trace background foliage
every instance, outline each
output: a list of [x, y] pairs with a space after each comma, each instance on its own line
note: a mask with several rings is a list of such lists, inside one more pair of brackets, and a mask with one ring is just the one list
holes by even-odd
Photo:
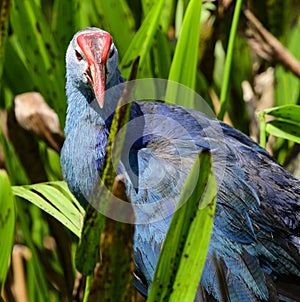
[[[39, 122], [27, 128], [19, 124], [14, 96], [29, 91], [39, 92], [57, 115], [62, 130], [64, 125], [66, 107], [64, 55], [68, 44], [75, 31], [88, 26], [96, 26], [111, 32], [119, 52], [121, 69], [124, 76], [128, 78], [133, 60], [140, 55], [138, 78], [151, 77], [164, 78], [180, 82], [197, 91], [210, 105], [217, 115], [224, 108], [224, 120], [252, 137], [265, 145], [278, 161], [299, 176], [299, 139], [299, 99], [300, 87], [299, 76], [293, 67], [298, 66], [300, 57], [298, 49], [300, 38], [300, 2], [295, 0], [244, 0], [242, 10], [238, 11], [237, 34], [233, 30], [232, 21], [236, 6], [243, 1], [143, 0], [82, 1], [76, 0], [3, 0], [0, 4], [0, 106], [1, 110], [0, 153], [0, 168], [5, 169], [0, 175], [0, 241], [0, 284], [5, 301], [82, 301], [83, 295], [82, 286], [85, 280], [76, 274], [74, 261], [76, 248], [82, 225], [84, 211], [68, 190], [64, 183], [30, 185], [34, 183], [62, 180], [59, 162], [59, 150], [63, 139], [61, 132], [47, 129], [48, 136], [38, 131], [48, 120], [38, 113]], [[197, 109], [197, 104], [190, 101], [184, 104]], [[28, 115], [27, 123], [34, 121], [33, 116]], [[225, 88], [223, 78], [229, 78]], [[230, 35], [235, 43], [229, 45]], [[231, 63], [225, 66], [232, 53]], [[258, 120], [256, 111], [262, 111]], [[266, 108], [284, 106], [275, 109]], [[28, 185], [21, 187], [15, 185]]]

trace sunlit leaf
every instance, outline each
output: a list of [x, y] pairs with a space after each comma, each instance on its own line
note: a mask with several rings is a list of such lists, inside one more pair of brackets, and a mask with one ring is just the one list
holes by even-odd
[[4, 170], [0, 170], [0, 210], [1, 208], [0, 215], [0, 269], [0, 292], [3, 288], [4, 282], [5, 282], [9, 266], [10, 260], [10, 256], [14, 240], [15, 222], [15, 207], [13, 194], [12, 194], [10, 182], [7, 174]]
[[42, 183], [38, 184], [22, 186], [16, 186], [12, 187], [13, 193], [17, 196], [22, 198], [34, 204], [49, 214], [60, 222], [76, 235], [79, 237], [80, 235], [83, 219], [84, 211], [77, 201], [66, 187], [65, 183], [57, 181], [57, 182]]
[[[263, 110], [260, 114], [261, 143], [264, 147], [266, 141], [265, 132], [266, 132], [275, 136], [289, 140], [299, 143], [300, 141], [300, 106], [296, 105], [282, 105], [284, 106], [275, 107]], [[265, 115], [269, 115], [274, 117], [275, 119], [266, 123]]]
[[234, 46], [237, 33], [238, 26], [240, 13], [241, 11], [243, 0], [237, 0], [235, 4], [234, 14], [233, 16], [228, 43], [227, 51], [224, 70], [224, 76], [222, 82], [221, 90], [220, 95], [220, 110], [218, 116], [219, 120], [223, 120], [227, 105], [228, 97], [228, 93], [230, 77], [232, 66], [232, 62], [234, 55]]
[[289, 123], [289, 122], [282, 120], [273, 120], [275, 121], [268, 122], [266, 125], [266, 132], [273, 135], [277, 137], [279, 137], [296, 142], [296, 143], [300, 143], [300, 124]]
[[158, 21], [162, 12], [163, 6], [166, 0], [159, 0], [155, 6], [151, 10], [144, 20], [142, 25], [132, 40], [130, 45], [127, 50], [120, 64], [123, 76], [127, 79], [129, 75], [133, 61], [138, 57], [140, 57], [140, 68], [142, 68], [147, 55], [151, 49], [153, 38], [157, 29], [158, 25]]
[[[189, 3], [184, 16], [182, 27], [177, 43], [169, 74], [169, 80], [185, 85], [191, 89], [195, 89], [198, 52], [198, 44], [200, 32], [201, 11], [202, 1], [196, 0], [191, 0]], [[185, 98], [183, 101], [181, 95], [177, 96], [177, 92], [172, 89], [167, 89], [166, 99], [171, 101], [174, 100], [180, 100], [180, 105], [192, 108], [195, 108], [194, 100]]]
[[160, 28], [161, 26], [161, 31], [165, 34], [167, 33], [170, 27], [172, 20], [175, 8], [175, 5], [176, 1], [174, 0], [166, 0], [163, 9], [159, 22]]
[[[300, 90], [300, 82], [298, 78], [288, 70], [286, 70], [282, 65], [277, 65], [275, 69], [275, 99], [276, 105], [296, 104], [298, 102]], [[286, 29], [284, 37], [286, 40], [286, 47], [298, 60], [300, 59], [299, 50], [300, 28], [300, 21], [299, 14], [297, 14], [297, 18], [292, 20], [290, 14], [287, 20], [289, 25]], [[295, 14], [299, 9], [293, 10], [293, 8], [291, 14]], [[289, 11], [293, 5], [289, 5]]]
[[[109, 27], [104, 29], [111, 32], [119, 52], [120, 56], [123, 57], [134, 35], [135, 31], [135, 21], [133, 17], [132, 13], [126, 1], [124, 0], [115, 0], [111, 1], [94, 1], [96, 7], [98, 12], [102, 15]], [[120, 20], [122, 20], [122, 26], [120, 26]]]
[[274, 117], [284, 119], [290, 122], [299, 123], [300, 126], [300, 106], [294, 105], [282, 105], [284, 106], [275, 107], [267, 109], [264, 110], [265, 113]]
[[177, 2], [175, 16], [175, 37], [178, 38], [180, 34], [182, 28], [182, 24], [184, 12], [184, 1], [182, 0], [178, 0]]
[[51, 29], [58, 49], [58, 55], [60, 55], [62, 59], [61, 62], [64, 63], [64, 56], [69, 42], [71, 38], [79, 28], [80, 25], [75, 22], [78, 14], [79, 14], [79, 10], [77, 8], [81, 0], [63, 1], [59, 0], [55, 0], [53, 4], [53, 8]]
[[275, 93], [276, 105], [296, 104], [297, 101], [299, 96], [300, 82], [298, 78], [294, 76], [291, 72], [286, 70], [283, 66], [277, 66], [275, 72], [275, 77], [276, 81], [275, 86]]
[[24, 0], [14, 0], [14, 4], [11, 9], [11, 25], [16, 39], [19, 43], [14, 45], [16, 48], [20, 48], [20, 52], [24, 54], [22, 58], [23, 62], [26, 67], [28, 72], [35, 83], [36, 88], [44, 97], [51, 106], [55, 109], [58, 114], [62, 124], [64, 118], [66, 105], [64, 101], [65, 97], [64, 86], [64, 56], [59, 52], [48, 25], [40, 7], [34, 1]]

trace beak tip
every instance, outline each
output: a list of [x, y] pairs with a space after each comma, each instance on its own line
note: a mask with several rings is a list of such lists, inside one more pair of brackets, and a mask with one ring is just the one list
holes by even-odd
[[101, 110], [102, 108], [103, 110], [104, 104], [104, 93], [100, 93], [102, 94], [98, 97], [96, 97], [96, 100]]

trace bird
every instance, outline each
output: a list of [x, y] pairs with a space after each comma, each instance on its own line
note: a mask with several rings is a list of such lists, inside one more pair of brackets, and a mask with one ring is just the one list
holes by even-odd
[[[161, 248], [167, 233], [175, 206], [195, 158], [200, 151], [208, 150], [212, 153], [214, 170], [218, 188], [216, 200], [216, 208], [210, 242], [204, 267], [194, 301], [300, 301], [299, 287], [300, 273], [300, 181], [279, 165], [267, 151], [240, 131], [199, 111], [160, 101], [146, 101], [132, 100], [125, 145], [126, 153], [116, 168], [118, 175], [122, 175], [128, 198], [133, 205], [142, 205], [146, 210], [136, 214], [144, 223], [135, 224], [134, 243], [135, 285], [144, 296], [148, 294]], [[82, 205], [86, 206], [104, 160], [112, 118], [125, 83], [118, 66], [118, 52], [110, 33], [96, 27], [89, 27], [81, 30], [74, 35], [67, 49], [66, 56], [66, 83], [67, 109], [65, 129], [66, 138], [61, 153], [62, 173], [71, 191], [75, 195]], [[223, 290], [225, 282], [227, 290]], [[161, 208], [162, 202], [166, 208]]]

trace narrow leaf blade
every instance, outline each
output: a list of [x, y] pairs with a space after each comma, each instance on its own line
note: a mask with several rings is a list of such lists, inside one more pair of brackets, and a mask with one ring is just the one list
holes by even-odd
[[68, 228], [72, 232], [79, 237], [81, 230], [83, 218], [83, 214], [77, 207], [73, 205], [72, 201], [74, 198], [69, 190], [64, 192], [70, 196], [66, 197], [60, 190], [55, 188], [55, 184], [52, 188], [50, 183], [41, 183], [41, 184], [21, 186], [16, 186], [12, 187], [13, 193], [17, 196], [22, 198], [34, 204], [46, 212], [59, 221]]
[[202, 2], [203, 1], [195, 0], [190, 1], [185, 14], [183, 21], [182, 29], [178, 40], [176, 48], [169, 75], [169, 80], [177, 82], [187, 86], [194, 90], [195, 86], [198, 52], [198, 44], [200, 32], [200, 22]]
[[274, 120], [275, 121], [268, 122], [266, 125], [266, 130], [269, 134], [289, 140], [293, 141], [297, 143], [300, 143], [300, 126], [296, 124], [287, 122], [286, 121]]
[[158, 26], [158, 21], [161, 15], [163, 6], [166, 0], [159, 0], [157, 4], [153, 6], [151, 10], [143, 22], [142, 26], [140, 28], [133, 38], [131, 43], [126, 52], [120, 64], [123, 76], [127, 79], [129, 75], [131, 69], [131, 65], [136, 58], [140, 56], [140, 69], [142, 68], [147, 55], [150, 51], [153, 38]]
[[[95, 6], [99, 14], [101, 13], [107, 22], [109, 27], [110, 32], [114, 38], [117, 44], [118, 52], [122, 58], [125, 53], [128, 46], [132, 40], [135, 32], [135, 21], [126, 0], [115, 0], [111, 1], [95, 1]], [[122, 20], [122, 26], [120, 26], [120, 20]], [[115, 8], [118, 7], [118, 9]]]
[[291, 122], [298, 123], [300, 124], [300, 106], [296, 105], [282, 105], [284, 106], [272, 107], [274, 108], [265, 109], [264, 112], [269, 115], [274, 116], [274, 117], [284, 119]]
[[0, 290], [2, 290], [5, 282], [9, 266], [10, 257], [14, 240], [15, 222], [15, 204], [13, 194], [12, 194], [10, 182], [7, 174], [4, 170], [0, 170], [0, 206], [1, 210], [0, 215], [0, 268]]
[[[195, 88], [198, 53], [198, 47], [200, 31], [200, 22], [202, 1], [197, 0], [193, 0], [189, 2], [183, 21], [181, 32], [177, 43], [169, 74], [169, 81], [180, 83], [194, 90]], [[178, 92], [172, 85], [168, 87], [165, 99], [173, 103], [176, 99], [176, 103], [183, 106], [191, 108], [197, 108], [193, 98], [188, 98], [178, 94]]]

